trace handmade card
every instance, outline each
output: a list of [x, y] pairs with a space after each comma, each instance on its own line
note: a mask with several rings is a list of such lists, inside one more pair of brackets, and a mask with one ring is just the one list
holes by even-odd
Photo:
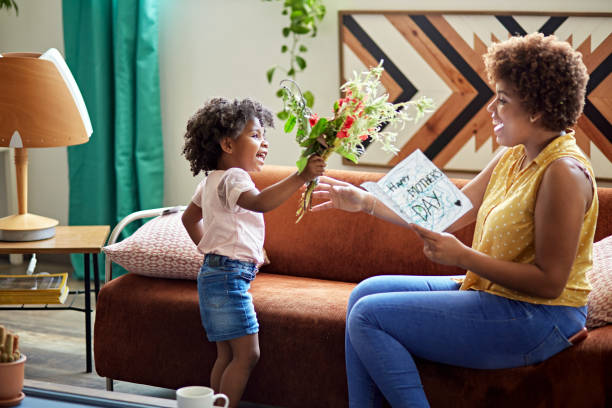
[[438, 232], [442, 232], [472, 208], [472, 203], [453, 183], [450, 179], [427, 158], [421, 151], [417, 149], [393, 168], [382, 178], [377, 182], [366, 182], [361, 185], [408, 223], [414, 223], [431, 230]]

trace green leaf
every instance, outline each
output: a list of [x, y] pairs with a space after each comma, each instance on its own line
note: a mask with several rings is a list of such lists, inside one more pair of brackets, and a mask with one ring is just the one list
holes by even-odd
[[320, 118], [313, 128], [312, 127], [311, 133], [309, 137], [309, 139], [316, 139], [325, 129], [328, 122], [329, 121], [325, 118]]
[[272, 81], [273, 75], [275, 71], [276, 67], [272, 67], [274, 68], [270, 68], [266, 73], [267, 79], [270, 84]]
[[301, 35], [306, 34], [310, 32], [310, 30], [309, 28], [302, 25], [291, 26], [291, 31], [297, 34]]
[[299, 173], [300, 173], [304, 170], [306, 166], [308, 161], [308, 157], [304, 157], [302, 156], [297, 160], [296, 165]]
[[295, 75], [295, 69], [291, 68], [287, 73], [288, 76], [294, 77]]
[[289, 133], [292, 131], [295, 126], [297, 119], [294, 115], [291, 115], [286, 122], [284, 128], [285, 133]]
[[289, 116], [289, 112], [285, 111], [281, 111], [277, 113], [277, 117], [281, 120], [286, 120]]
[[282, 98], [283, 98], [284, 94], [284, 90], [282, 88], [278, 90], [277, 89], [276, 95], [277, 97]]
[[307, 52], [308, 50], [306, 46], [302, 45], [300, 45], [299, 50], [301, 52]]
[[306, 102], [306, 105], [310, 108], [312, 108], [314, 104], [314, 95], [309, 91], [305, 91], [303, 94], [303, 96]]
[[358, 163], [358, 157], [353, 153], [346, 151], [342, 151], [344, 152], [339, 152], [342, 156], [356, 164]]
[[281, 49], [281, 53], [286, 53], [288, 51], [288, 47], [286, 45], [282, 45]]
[[291, 31], [292, 30], [288, 27], [286, 27], [282, 29], [282, 33], [283, 37], [288, 37]]
[[309, 147], [313, 143], [311, 139], [306, 139], [300, 143], [298, 144], [302, 147]]
[[296, 62], [301, 70], [303, 70], [305, 69], [307, 64], [306, 63], [305, 59], [300, 56], [295, 56], [295, 58]]

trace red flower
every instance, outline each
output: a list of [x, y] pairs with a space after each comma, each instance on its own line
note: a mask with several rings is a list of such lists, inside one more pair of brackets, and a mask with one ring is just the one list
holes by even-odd
[[342, 130], [338, 132], [336, 136], [341, 139], [343, 138], [347, 138], [348, 136], [347, 132], [344, 130]]
[[365, 135], [361, 135], [359, 138], [362, 140], [360, 141], [366, 141], [368, 139], [368, 135], [367, 134], [363, 134]]
[[313, 127], [315, 126], [319, 119], [318, 115], [315, 113], [311, 115], [309, 119], [310, 126]]
[[355, 120], [355, 116], [348, 116], [345, 121], [343, 125], [343, 130], [347, 130], [351, 127]]

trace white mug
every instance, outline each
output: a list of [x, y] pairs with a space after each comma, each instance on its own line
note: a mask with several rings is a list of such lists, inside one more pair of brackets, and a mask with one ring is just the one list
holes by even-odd
[[222, 407], [227, 408], [229, 404], [229, 398], [224, 394], [214, 394], [214, 390], [211, 388], [203, 386], [188, 386], [180, 388], [176, 391], [177, 403], [178, 408], [211, 408], [215, 406], [214, 403], [219, 399], [226, 401]]

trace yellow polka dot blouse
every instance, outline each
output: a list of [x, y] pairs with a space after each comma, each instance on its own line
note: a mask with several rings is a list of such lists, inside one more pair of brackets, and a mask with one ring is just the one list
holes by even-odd
[[[595, 187], [593, 171], [589, 161], [576, 144], [573, 132], [558, 137], [545, 147], [529, 166], [520, 171], [521, 162], [524, 160], [525, 152], [523, 144], [506, 150], [493, 172], [477, 217], [472, 247], [477, 250], [498, 259], [522, 263], [531, 263], [535, 260], [534, 214], [537, 192], [547, 166], [555, 160], [564, 157], [571, 157], [581, 162], [588, 171]], [[598, 211], [597, 188], [590, 208], [585, 215], [580, 235], [579, 246], [576, 259], [573, 265], [565, 289], [557, 299], [549, 299], [532, 296], [501, 286], [468, 271], [461, 287], [462, 290], [472, 289], [484, 291], [517, 300], [540, 304], [575, 306], [585, 306], [590, 288], [585, 273], [592, 265], [592, 247]]]

